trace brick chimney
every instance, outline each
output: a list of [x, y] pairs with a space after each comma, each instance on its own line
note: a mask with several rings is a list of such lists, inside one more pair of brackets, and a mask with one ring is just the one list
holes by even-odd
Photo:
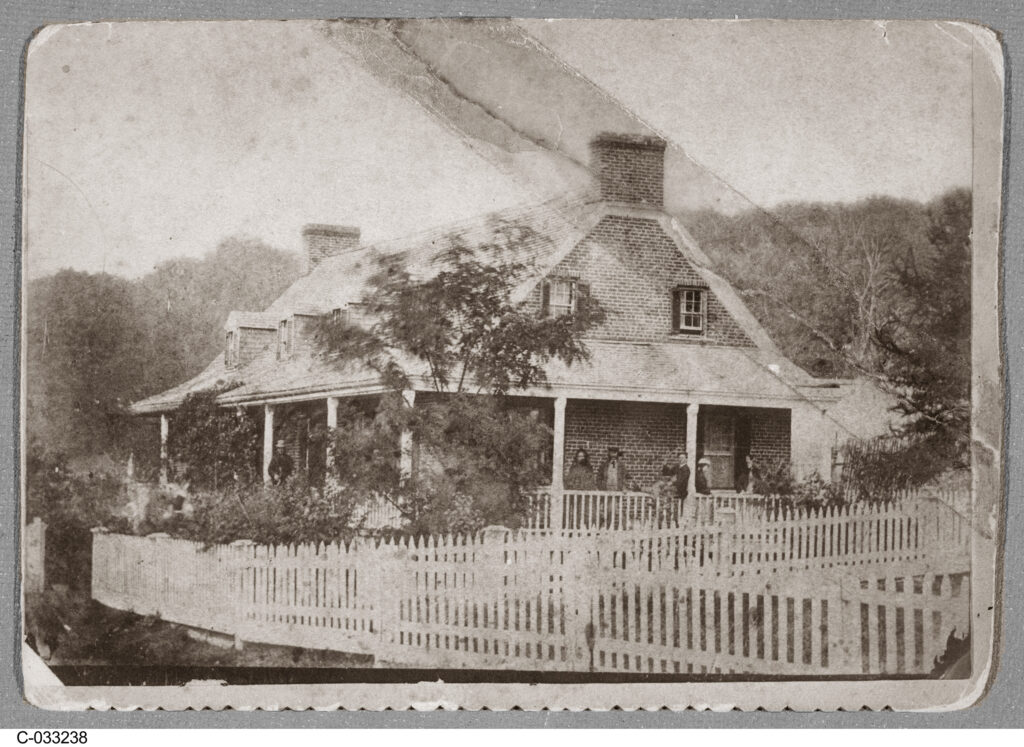
[[320, 224], [309, 224], [303, 227], [302, 233], [306, 250], [307, 266], [307, 272], [311, 271], [323, 260], [358, 248], [360, 240], [360, 228], [354, 227]]
[[602, 133], [591, 141], [592, 170], [599, 183], [601, 197], [608, 201], [646, 206], [661, 209], [663, 205], [665, 141], [659, 137], [627, 134]]

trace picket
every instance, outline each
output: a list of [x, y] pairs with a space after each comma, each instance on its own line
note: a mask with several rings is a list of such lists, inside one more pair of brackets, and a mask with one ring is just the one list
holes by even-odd
[[609, 527], [573, 530], [492, 528], [473, 536], [446, 535], [388, 540], [360, 537], [349, 542], [264, 546], [245, 542], [209, 546], [165, 536], [129, 537], [96, 531], [93, 543], [93, 597], [106, 605], [234, 635], [253, 642], [370, 653], [379, 661], [411, 666], [703, 673], [929, 673], [952, 631], [961, 636], [968, 628], [968, 536], [954, 515], [933, 503], [863, 505], [799, 511], [777, 507], [755, 518], [730, 506], [719, 507], [717, 521], [674, 528], [651, 522], [621, 529], [631, 516], [654, 517], [643, 503], [579, 502], [584, 518]]

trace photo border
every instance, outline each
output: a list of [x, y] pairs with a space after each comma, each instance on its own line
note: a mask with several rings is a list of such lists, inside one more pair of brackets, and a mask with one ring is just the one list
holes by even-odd
[[[4, 9], [2, 25], [4, 80], [1, 118], [5, 183], [17, 188], [2, 191], [5, 253], [9, 280], [0, 291], [4, 361], [0, 377], [9, 407], [0, 408], [0, 438], [11, 438], [11, 448], [3, 448], [3, 516], [15, 516], [18, 499], [18, 366], [20, 262], [20, 146], [24, 52], [32, 31], [45, 23], [111, 19], [160, 19], [320, 17], [461, 15], [530, 17], [833, 18], [838, 16], [813, 2], [677, 3], [550, 3], [540, 15], [531, 4], [511, 2], [454, 3], [396, 2], [306, 3], [262, 2], [257, 11], [244, 2], [102, 2], [46, 3]], [[1013, 719], [1021, 680], [1024, 644], [1017, 635], [997, 641], [999, 662], [986, 699], [967, 711], [942, 714], [811, 714], [581, 713], [577, 714], [375, 713], [294, 714], [288, 712], [248, 714], [117, 714], [116, 723], [103, 713], [47, 713], [21, 702], [21, 646], [18, 621], [17, 536], [9, 531], [14, 541], [4, 544], [0, 572], [0, 605], [11, 612], [1, 622], [11, 653], [12, 671], [4, 671], [0, 707], [6, 725], [13, 715], [20, 725], [129, 726], [424, 726], [464, 726], [610, 725], [655, 726], [868, 726], [1012, 725], [994, 721]], [[1005, 206], [1023, 204], [1019, 177], [1008, 166], [1021, 158], [1009, 128], [1016, 119], [1009, 106], [1014, 103], [1010, 66], [1014, 51], [1024, 48], [1024, 25], [1020, 16], [995, 12], [995, 2], [959, 3], [922, 2], [902, 5], [896, 15], [883, 3], [851, 2], [844, 5], [842, 18], [969, 18], [989, 25], [1003, 34], [1007, 101], [1003, 158], [986, 177], [991, 186], [1002, 166], [1004, 250], [1001, 279], [994, 264], [983, 294], [975, 276], [975, 301], [997, 302], [1000, 279], [1005, 298], [1020, 298], [1024, 287], [1021, 263], [1024, 228], [1019, 215], [1006, 215]], [[1020, 443], [1010, 371], [1020, 366], [1023, 351], [1005, 341], [1022, 339], [1022, 315], [1003, 302], [1002, 336], [1006, 409], [999, 411], [1006, 463], [1001, 475], [988, 485], [1002, 488], [1009, 497], [1020, 494], [1021, 468], [1013, 462], [1009, 444]], [[1002, 592], [1005, 606], [1021, 608], [1023, 570], [1021, 549], [1011, 544], [1005, 556], [1005, 574], [995, 578], [994, 595]], [[649, 708], [684, 701], [677, 685], [651, 685]], [[458, 693], [457, 686], [445, 685], [445, 694], [427, 687], [421, 704], [444, 706], [443, 697]], [[1011, 511], [1001, 523], [1005, 536], [1021, 536], [1021, 518]], [[307, 707], [294, 685], [288, 696], [267, 705]], [[709, 685], [697, 684], [705, 696], [694, 702], [710, 702]], [[530, 693], [546, 696], [545, 686], [536, 686]], [[466, 691], [464, 703], [471, 707], [473, 693]], [[878, 709], [882, 705], [872, 702], [866, 693], [865, 704]], [[610, 699], [594, 706], [616, 706]], [[981, 333], [1000, 329], [998, 322]], [[560, 684], [562, 694], [572, 689]], [[536, 705], [546, 700], [530, 697]], [[877, 680], [864, 686], [877, 688]]]

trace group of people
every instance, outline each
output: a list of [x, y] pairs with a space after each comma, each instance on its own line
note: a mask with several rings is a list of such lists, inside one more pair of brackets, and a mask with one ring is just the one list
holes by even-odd
[[572, 463], [566, 472], [563, 483], [565, 488], [575, 490], [599, 490], [618, 491], [635, 490], [637, 487], [625, 463], [622, 451], [616, 447], [609, 447], [607, 456], [600, 465], [596, 473], [592, 468], [589, 453], [586, 449], [578, 448]]
[[[577, 450], [573, 460], [564, 477], [564, 488], [571, 490], [599, 490], [616, 491], [637, 490], [638, 486], [631, 476], [625, 463], [623, 451], [617, 447], [609, 447], [607, 455], [595, 473], [591, 465], [589, 452], [584, 447]], [[677, 461], [668, 460], [662, 468], [660, 478], [648, 491], [660, 498], [671, 496], [682, 502], [688, 495], [691, 472], [687, 453], [684, 449], [679, 451]], [[694, 488], [697, 495], [711, 495], [710, 477], [711, 460], [702, 456], [697, 462], [697, 471], [694, 477]], [[753, 492], [755, 475], [754, 464], [749, 454], [743, 459], [743, 468], [737, 479], [736, 489], [741, 492]]]

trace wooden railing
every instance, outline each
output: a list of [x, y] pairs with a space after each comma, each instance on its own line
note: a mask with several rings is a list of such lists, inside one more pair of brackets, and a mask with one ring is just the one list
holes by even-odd
[[725, 522], [744, 524], [799, 520], [803, 517], [897, 511], [913, 506], [914, 516], [943, 516], [962, 534], [967, 531], [969, 515], [955, 504], [969, 503], [969, 493], [937, 498], [931, 489], [904, 492], [902, 501], [883, 503], [860, 502], [837, 506], [794, 505], [793, 501], [785, 497], [740, 493], [724, 493], [690, 496], [681, 502], [673, 497], [664, 498], [641, 492], [583, 491], [542, 489], [532, 496], [530, 512], [524, 525], [526, 529], [550, 531], [628, 531], [644, 528], [673, 529]]

